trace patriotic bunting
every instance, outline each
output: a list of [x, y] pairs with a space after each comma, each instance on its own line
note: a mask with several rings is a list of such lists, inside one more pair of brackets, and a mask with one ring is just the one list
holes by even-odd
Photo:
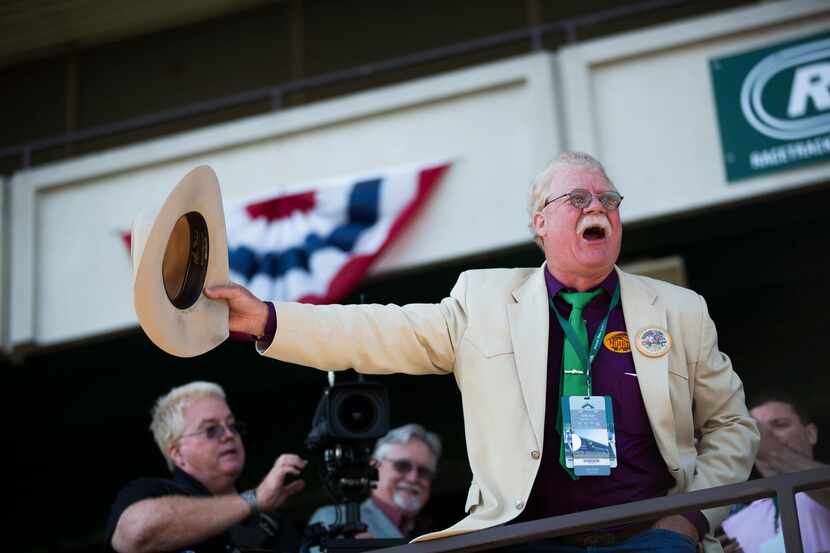
[[351, 178], [311, 191], [276, 197], [226, 209], [226, 219], [231, 279], [248, 288], [261, 299], [275, 301], [296, 301], [320, 304], [337, 302], [349, 293], [364, 276], [372, 263], [402, 230], [420, 208], [447, 168], [449, 164], [435, 164], [418, 168], [394, 169], [361, 178]]

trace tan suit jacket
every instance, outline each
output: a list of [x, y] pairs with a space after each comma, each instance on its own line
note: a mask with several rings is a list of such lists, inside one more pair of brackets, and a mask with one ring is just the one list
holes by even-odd
[[[540, 463], [538, 453], [558, 455], [558, 443], [543, 444], [545, 413], [549, 316], [543, 268], [472, 270], [461, 274], [449, 297], [437, 304], [324, 306], [277, 303], [278, 331], [265, 355], [285, 361], [330, 370], [353, 368], [363, 373], [453, 374], [461, 391], [468, 456], [473, 475], [466, 504], [467, 517], [446, 530], [417, 538], [431, 539], [500, 525], [518, 516], [526, 504]], [[696, 490], [746, 480], [758, 446], [758, 432], [746, 409], [742, 385], [727, 356], [718, 351], [716, 331], [702, 297], [692, 291], [652, 279], [628, 274], [618, 269], [624, 315], [632, 346], [636, 330], [656, 326], [666, 329], [672, 338], [670, 353], [654, 359], [631, 348], [646, 409], [660, 452], [676, 482], [670, 493]], [[727, 507], [703, 511], [713, 530], [726, 515]], [[705, 550], [720, 551], [717, 541], [708, 536]]]

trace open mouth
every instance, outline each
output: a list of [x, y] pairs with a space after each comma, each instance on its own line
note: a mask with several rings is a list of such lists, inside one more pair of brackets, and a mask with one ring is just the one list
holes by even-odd
[[595, 241], [604, 239], [606, 236], [606, 232], [604, 228], [600, 226], [596, 225], [592, 225], [587, 228], [583, 231], [582, 236], [585, 240], [590, 241]]
[[238, 453], [236, 449], [230, 449], [220, 453], [220, 457], [232, 456], [236, 456]]
[[597, 214], [589, 214], [580, 220], [576, 229], [579, 236], [583, 239], [589, 242], [596, 242], [601, 241], [611, 236], [612, 230], [610, 223], [604, 216]]

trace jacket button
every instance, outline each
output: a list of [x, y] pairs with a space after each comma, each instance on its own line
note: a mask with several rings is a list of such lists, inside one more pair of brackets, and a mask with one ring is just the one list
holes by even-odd
[[532, 459], [537, 460], [540, 458], [540, 452], [537, 450], [533, 450], [530, 454]]
[[524, 508], [524, 504], [523, 501], [519, 500], [517, 502], [516, 500], [515, 506], [517, 510], [521, 510]]

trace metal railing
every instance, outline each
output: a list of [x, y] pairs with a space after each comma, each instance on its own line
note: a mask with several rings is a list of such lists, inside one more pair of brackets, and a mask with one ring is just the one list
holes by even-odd
[[13, 146], [0, 148], [0, 158], [20, 157], [21, 168], [31, 167], [33, 153], [51, 148], [142, 129], [227, 109], [236, 108], [258, 102], [270, 101], [271, 111], [280, 110], [285, 95], [374, 76], [379, 74], [408, 68], [416, 65], [444, 60], [453, 57], [508, 45], [523, 41], [530, 41], [532, 51], [543, 50], [543, 36], [555, 32], [563, 33], [568, 44], [576, 41], [578, 29], [625, 17], [693, 4], [696, 0], [649, 0], [643, 2], [600, 11], [587, 15], [508, 32], [428, 50], [307, 78], [295, 80], [271, 87], [260, 88], [229, 96], [195, 103], [182, 107], [52, 136]]
[[386, 553], [422, 553], [473, 552], [584, 532], [592, 529], [616, 526], [623, 524], [653, 520], [665, 516], [775, 496], [778, 498], [785, 545], [787, 553], [803, 553], [794, 493], [830, 486], [830, 468], [821, 468], [697, 491], [619, 505], [478, 531], [442, 539], [377, 550]]

